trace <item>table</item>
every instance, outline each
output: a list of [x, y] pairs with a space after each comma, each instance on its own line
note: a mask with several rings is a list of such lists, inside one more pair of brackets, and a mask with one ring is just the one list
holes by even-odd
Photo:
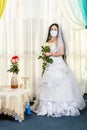
[[24, 113], [26, 109], [27, 105], [28, 103], [29, 105], [30, 95], [29, 97], [30, 93], [30, 90], [28, 89], [24, 89], [20, 88], [16, 89], [12, 89], [9, 87], [4, 88], [0, 89], [0, 113], [3, 113], [11, 116], [15, 118], [16, 117], [18, 117], [18, 121], [21, 122], [24, 120]]

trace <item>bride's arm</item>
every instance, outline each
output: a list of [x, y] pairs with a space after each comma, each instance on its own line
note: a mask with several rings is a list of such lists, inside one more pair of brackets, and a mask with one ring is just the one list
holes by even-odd
[[63, 56], [64, 54], [64, 52], [60, 51], [58, 52], [50, 52], [50, 56], [58, 57], [59, 56]]
[[61, 48], [59, 51], [55, 52], [49, 52], [43, 53], [47, 56], [55, 56], [53, 57], [63, 56], [64, 54], [64, 48]]

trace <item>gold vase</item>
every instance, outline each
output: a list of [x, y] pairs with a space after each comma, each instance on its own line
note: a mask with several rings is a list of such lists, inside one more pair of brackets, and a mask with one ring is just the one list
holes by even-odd
[[13, 73], [11, 80], [11, 88], [15, 89], [18, 88], [18, 75], [15, 73]]

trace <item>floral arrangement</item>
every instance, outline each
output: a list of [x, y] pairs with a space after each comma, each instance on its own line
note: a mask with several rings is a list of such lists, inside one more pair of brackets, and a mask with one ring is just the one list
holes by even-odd
[[15, 55], [15, 57], [14, 55], [11, 59], [11, 65], [9, 70], [8, 71], [8, 72], [12, 72], [18, 74], [19, 70], [18, 65], [19, 57]]
[[43, 49], [41, 49], [41, 53], [42, 53], [38, 58], [38, 59], [42, 59], [43, 60], [42, 67], [42, 77], [47, 67], [48, 63], [52, 63], [51, 64], [53, 63], [53, 59], [51, 58], [49, 57], [51, 56], [45, 56], [44, 53], [46, 52], [50, 52], [50, 47], [48, 43], [45, 43], [45, 45], [40, 47]]

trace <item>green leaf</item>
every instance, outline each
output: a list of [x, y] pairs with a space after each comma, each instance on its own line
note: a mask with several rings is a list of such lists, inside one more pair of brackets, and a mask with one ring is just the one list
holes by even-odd
[[38, 59], [42, 59], [44, 57], [40, 56], [39, 55]]

